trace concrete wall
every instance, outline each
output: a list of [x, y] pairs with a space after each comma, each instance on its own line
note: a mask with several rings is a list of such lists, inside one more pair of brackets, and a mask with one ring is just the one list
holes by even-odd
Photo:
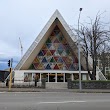
[[46, 82], [46, 88], [51, 89], [67, 89], [67, 82], [64, 83], [64, 82], [53, 83], [53, 82], [50, 83]]

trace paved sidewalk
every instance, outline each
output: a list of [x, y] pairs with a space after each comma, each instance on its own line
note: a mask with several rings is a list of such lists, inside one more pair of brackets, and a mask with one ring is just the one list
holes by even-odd
[[11, 88], [11, 90], [9, 91], [9, 88], [0, 88], [0, 92], [73, 92], [78, 93], [82, 92], [80, 93], [110, 93], [110, 89], [106, 90], [108, 89], [105, 90], [101, 89], [82, 89], [82, 91], [79, 91], [79, 89], [49, 89], [45, 88], [47, 89], [37, 88]]

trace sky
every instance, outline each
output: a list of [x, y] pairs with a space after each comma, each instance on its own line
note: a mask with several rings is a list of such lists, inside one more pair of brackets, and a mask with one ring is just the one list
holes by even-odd
[[23, 54], [25, 54], [25, 53], [37, 36], [43, 28], [52, 15], [55, 11], [57, 8], [65, 20], [68, 24], [69, 25], [73, 27], [77, 27], [77, 23], [79, 14], [79, 8], [83, 8], [82, 12], [81, 13], [80, 23], [87, 23], [85, 22], [89, 21], [89, 17], [93, 19], [94, 19], [96, 15], [100, 10], [100, 13], [104, 13], [102, 16], [102, 20], [105, 22], [110, 22], [110, 0], [0, 0], [0, 70], [2, 70], [8, 68], [8, 63], [7, 63], [9, 59], [13, 58], [13, 66], [14, 68], [21, 58], [21, 53], [19, 37], [20, 37], [23, 48]]

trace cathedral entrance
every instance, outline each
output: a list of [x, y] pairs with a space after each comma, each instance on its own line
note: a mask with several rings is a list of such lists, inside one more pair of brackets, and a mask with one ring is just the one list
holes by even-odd
[[37, 76], [38, 82], [41, 82], [42, 78], [45, 78], [47, 80], [45, 81], [49, 83], [53, 82], [57, 83], [58, 82], [67, 82], [67, 79], [70, 78], [71, 78], [71, 73], [24, 73], [24, 82], [33, 82]]

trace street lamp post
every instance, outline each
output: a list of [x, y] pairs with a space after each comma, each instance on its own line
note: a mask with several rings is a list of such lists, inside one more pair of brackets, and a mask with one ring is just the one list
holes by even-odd
[[78, 21], [78, 61], [79, 73], [79, 86], [80, 92], [82, 90], [81, 77], [81, 69], [80, 56], [80, 44], [79, 31], [79, 22], [82, 9], [81, 7], [79, 10], [80, 11]]

